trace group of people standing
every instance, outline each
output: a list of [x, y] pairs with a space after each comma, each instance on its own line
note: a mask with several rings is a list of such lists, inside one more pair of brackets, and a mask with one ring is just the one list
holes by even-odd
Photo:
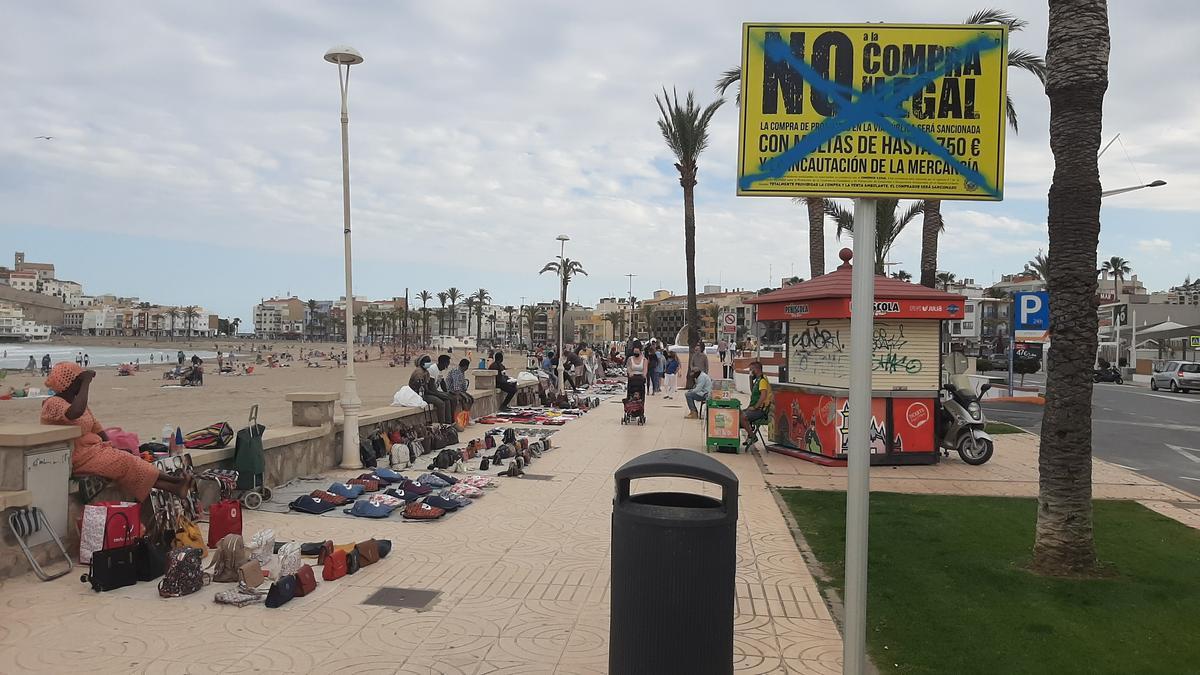
[[676, 355], [668, 349], [664, 348], [656, 339], [651, 339], [644, 347], [639, 340], [631, 342], [628, 349], [629, 353], [625, 362], [626, 372], [631, 382], [637, 377], [641, 377], [645, 383], [645, 393], [652, 396], [662, 393], [666, 399], [678, 391], [677, 376], [680, 364]]

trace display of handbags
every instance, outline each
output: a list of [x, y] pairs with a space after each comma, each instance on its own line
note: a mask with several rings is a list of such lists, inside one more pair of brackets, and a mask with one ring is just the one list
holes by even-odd
[[266, 596], [265, 603], [266, 607], [271, 608], [278, 608], [289, 602], [296, 596], [297, 586], [297, 578], [293, 575], [285, 575], [272, 584]]
[[218, 542], [228, 534], [242, 535], [242, 506], [237, 500], [227, 499], [212, 504], [209, 508], [209, 517], [208, 548], [216, 548]]
[[108, 517], [103, 529], [107, 532], [112, 521], [123, 525], [125, 534], [122, 546], [94, 551], [91, 558], [91, 568], [89, 573], [83, 576], [82, 580], [90, 584], [95, 592], [104, 592], [136, 584], [138, 580], [138, 572], [136, 564], [137, 546], [131, 536], [132, 530], [125, 512], [117, 512]]
[[295, 597], [303, 597], [315, 591], [318, 583], [316, 579], [312, 566], [306, 564], [300, 567], [295, 576], [297, 584], [295, 592]]

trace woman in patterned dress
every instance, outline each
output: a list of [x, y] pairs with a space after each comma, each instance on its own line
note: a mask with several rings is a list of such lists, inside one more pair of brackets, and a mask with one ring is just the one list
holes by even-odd
[[41, 412], [41, 423], [51, 425], [78, 426], [84, 433], [76, 439], [72, 456], [72, 473], [76, 475], [96, 475], [115, 481], [124, 494], [140, 501], [147, 499], [151, 488], [157, 488], [184, 497], [190, 488], [192, 479], [190, 475], [174, 476], [161, 471], [156, 466], [133, 454], [116, 448], [109, 442], [103, 430], [88, 407], [89, 386], [96, 373], [69, 362], [60, 362], [53, 367], [44, 385], [57, 394], [44, 401]]

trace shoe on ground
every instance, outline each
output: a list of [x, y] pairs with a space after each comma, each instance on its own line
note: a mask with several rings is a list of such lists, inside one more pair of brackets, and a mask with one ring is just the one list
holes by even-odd
[[693, 412], [689, 412], [685, 417], [685, 419], [697, 419], [699, 418], [698, 413]]

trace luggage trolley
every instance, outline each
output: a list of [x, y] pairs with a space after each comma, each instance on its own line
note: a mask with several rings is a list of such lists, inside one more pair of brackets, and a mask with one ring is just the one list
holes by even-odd
[[251, 406], [247, 427], [239, 431], [236, 436], [234, 462], [237, 471], [236, 496], [247, 509], [257, 510], [263, 501], [269, 501], [273, 495], [271, 489], [264, 484], [265, 460], [262, 440], [265, 426], [258, 424], [258, 404]]

